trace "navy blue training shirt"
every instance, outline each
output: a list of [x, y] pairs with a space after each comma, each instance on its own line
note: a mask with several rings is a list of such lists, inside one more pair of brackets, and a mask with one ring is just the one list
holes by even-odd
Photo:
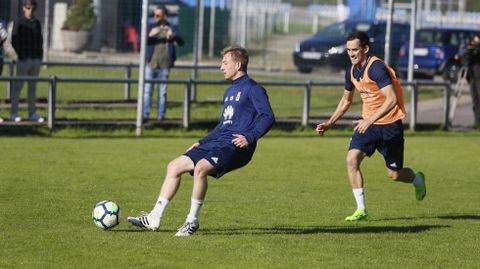
[[241, 134], [245, 136], [249, 144], [255, 144], [257, 140], [267, 133], [275, 122], [275, 118], [266, 93], [265, 89], [247, 75], [245, 75], [232, 81], [232, 85], [225, 92], [223, 98], [224, 103], [222, 111], [219, 125], [205, 137], [199, 141], [201, 145], [213, 140], [217, 140], [229, 142], [234, 138], [232, 134]]
[[[392, 79], [386, 67], [382, 61], [376, 60], [378, 61], [373, 62], [371, 66], [368, 71], [368, 76], [374, 81], [375, 81], [380, 89], [391, 84], [392, 84]], [[350, 81], [351, 73], [350, 75], [351, 66], [346, 70], [345, 77], [345, 90], [351, 91], [355, 88], [354, 84]], [[353, 69], [353, 74], [354, 78], [358, 80], [363, 74], [364, 69], [368, 63], [369, 58], [361, 69], [360, 69], [355, 65]]]

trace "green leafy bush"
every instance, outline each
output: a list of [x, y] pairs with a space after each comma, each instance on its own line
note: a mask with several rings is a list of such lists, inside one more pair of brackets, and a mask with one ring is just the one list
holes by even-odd
[[93, 4], [93, 0], [75, 0], [69, 8], [68, 10], [67, 17], [63, 25], [62, 29], [66, 30], [83, 31], [89, 31], [93, 28], [96, 18], [94, 11]]

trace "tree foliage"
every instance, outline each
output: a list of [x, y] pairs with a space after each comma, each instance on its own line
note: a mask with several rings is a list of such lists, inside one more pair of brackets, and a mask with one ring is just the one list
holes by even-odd
[[75, 0], [72, 4], [68, 10], [67, 17], [63, 25], [62, 29], [66, 30], [83, 31], [89, 31], [93, 28], [96, 18], [94, 11], [93, 4], [93, 0]]

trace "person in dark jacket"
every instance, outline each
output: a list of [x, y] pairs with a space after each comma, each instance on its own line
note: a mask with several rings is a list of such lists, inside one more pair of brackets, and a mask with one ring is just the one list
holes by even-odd
[[[173, 66], [176, 59], [175, 47], [175, 43], [181, 46], [185, 43], [178, 31], [177, 27], [171, 24], [167, 21], [168, 11], [164, 6], [160, 5], [154, 9], [154, 18], [155, 24], [149, 26], [147, 43], [145, 79], [149, 80], [154, 79], [168, 79], [170, 68]], [[157, 122], [161, 122], [164, 120], [166, 112], [166, 98], [167, 84], [163, 83], [158, 83], [159, 92], [157, 102]], [[143, 121], [147, 122], [149, 118], [152, 101], [151, 101], [154, 88], [153, 83], [146, 83], [144, 89]]]
[[178, 230], [175, 236], [191, 236], [199, 227], [198, 216], [207, 192], [207, 176], [218, 178], [231, 171], [245, 166], [252, 158], [256, 148], [257, 141], [269, 131], [275, 122], [275, 118], [265, 89], [247, 75], [248, 53], [243, 47], [232, 47], [224, 48], [221, 70], [225, 78], [233, 83], [223, 95], [223, 107], [218, 126], [205, 137], [192, 145], [184, 154], [171, 161], [168, 165], [165, 179], [155, 206], [150, 213], [139, 217], [128, 217], [128, 221], [136, 226], [156, 231], [159, 229], [162, 215], [167, 206], [176, 193], [180, 185], [181, 176], [189, 171], [193, 176], [193, 188], [191, 198], [191, 208], [184, 224]]
[[8, 30], [6, 25], [4, 21], [0, 19], [0, 75], [2, 75], [3, 67], [3, 60], [4, 56], [3, 47], [4, 42], [7, 40], [8, 36]]
[[[0, 19], [0, 76], [2, 75], [3, 67], [3, 56], [4, 58], [3, 45], [5, 41], [6, 41], [8, 36], [8, 32], [7, 27], [4, 21]], [[0, 123], [4, 122], [3, 118], [0, 117]]]
[[[41, 25], [39, 20], [33, 16], [37, 6], [37, 0], [24, 0], [23, 5], [23, 15], [14, 21], [12, 33], [12, 45], [17, 55], [18, 59], [16, 71], [16, 76], [38, 76], [40, 71], [41, 62], [43, 55], [43, 41]], [[33, 121], [38, 122], [43, 122], [44, 118], [39, 116], [36, 112], [36, 81], [28, 81], [28, 118]], [[11, 94], [11, 120], [18, 123], [22, 120], [18, 113], [18, 109], [20, 93], [25, 81], [18, 81], [13, 88]]]
[[469, 46], [467, 52], [468, 65], [470, 74], [470, 91], [472, 99], [472, 105], [474, 116], [474, 128], [480, 129], [480, 35], [473, 36]]

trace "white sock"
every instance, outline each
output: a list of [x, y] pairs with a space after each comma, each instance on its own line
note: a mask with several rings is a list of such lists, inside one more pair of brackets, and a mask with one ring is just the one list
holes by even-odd
[[416, 186], [422, 185], [423, 181], [422, 181], [421, 177], [418, 176], [418, 174], [415, 174], [415, 177], [413, 181], [413, 184]]
[[159, 197], [153, 209], [150, 213], [150, 216], [155, 219], [161, 219], [161, 218], [163, 215], [164, 211], [168, 205], [169, 204], [169, 200], [165, 199], [166, 198]]
[[363, 188], [359, 188], [357, 189], [352, 189], [352, 191], [354, 195], [357, 205], [357, 208], [362, 208], [360, 209], [366, 210], [366, 206], [364, 193], [364, 189]]
[[191, 206], [190, 211], [187, 217], [187, 222], [194, 222], [198, 220], [198, 217], [199, 213], [204, 201], [202, 200], [191, 199]]

